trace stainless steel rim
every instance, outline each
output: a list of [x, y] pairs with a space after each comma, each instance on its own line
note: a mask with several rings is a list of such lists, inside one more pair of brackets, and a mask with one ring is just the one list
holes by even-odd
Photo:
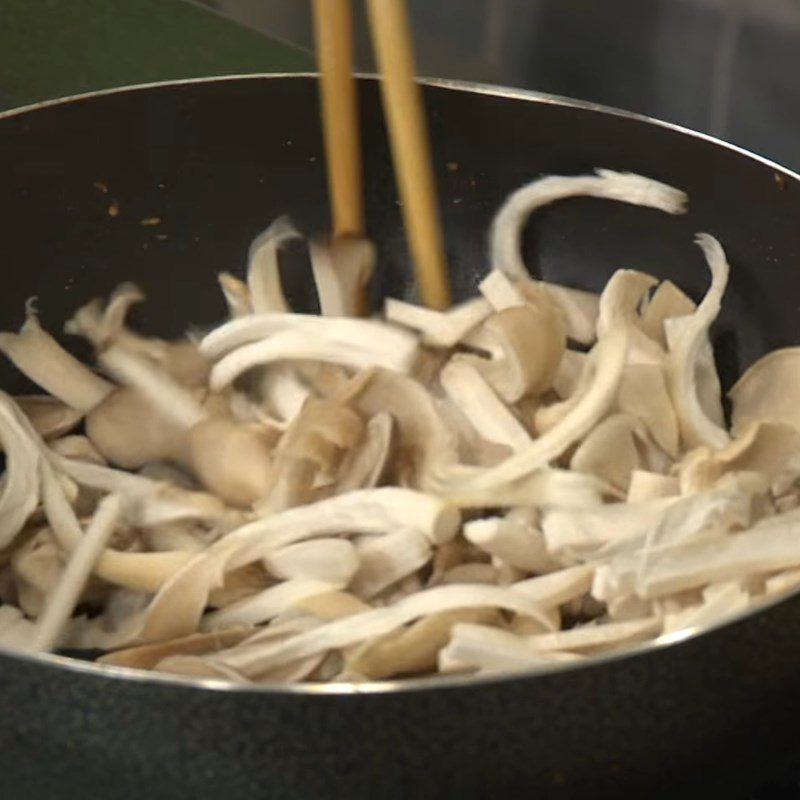
[[[749, 617], [762, 613], [800, 593], [799, 589], [771, 599], [737, 614], [720, 623], [700, 629], [683, 630], [619, 652], [587, 658], [583, 661], [552, 665], [545, 668], [482, 676], [453, 676], [379, 681], [367, 683], [284, 684], [278, 683], [240, 684], [214, 679], [172, 675], [128, 668], [102, 665], [47, 653], [32, 653], [8, 649], [0, 645], [0, 659], [7, 658], [32, 664], [56, 667], [96, 677], [205, 690], [253, 694], [331, 695], [344, 696], [453, 689], [494, 684], [604, 665], [677, 646], [682, 642], [735, 624]], [[798, 182], [800, 175], [764, 157], [710, 135], [644, 115], [602, 105], [534, 91], [447, 79], [421, 78], [420, 83], [445, 89], [574, 108], [630, 119], [660, 127], [705, 141], [751, 159]], [[274, 73], [216, 76], [150, 83], [106, 89], [35, 103], [0, 113], [0, 121], [50, 107], [103, 96], [164, 87], [228, 81], [278, 79], [316, 79], [316, 72]], [[360, 78], [378, 80], [374, 74], [360, 74]]]

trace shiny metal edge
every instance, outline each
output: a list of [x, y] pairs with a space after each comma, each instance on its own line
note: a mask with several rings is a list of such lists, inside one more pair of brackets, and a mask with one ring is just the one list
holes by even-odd
[[[657, 126], [681, 134], [696, 138], [751, 159], [800, 182], [800, 174], [764, 156], [740, 146], [694, 129], [643, 114], [601, 104], [533, 90], [452, 79], [420, 76], [417, 81], [424, 85], [456, 91], [500, 97], [574, 108], [611, 115]], [[218, 83], [229, 81], [297, 78], [302, 79], [318, 79], [318, 72], [276, 72], [272, 73], [251, 73], [201, 77], [143, 83], [104, 89], [41, 101], [0, 112], [0, 120], [58, 105], [109, 95], [157, 88], [205, 83]], [[360, 79], [379, 80], [380, 76], [374, 73], [355, 73]]]
[[[623, 650], [578, 661], [554, 664], [545, 668], [472, 676], [457, 675], [359, 683], [284, 684], [280, 683], [241, 684], [215, 679], [175, 675], [94, 663], [48, 653], [32, 653], [0, 646], [0, 658], [59, 668], [94, 677], [172, 686], [177, 688], [252, 694], [328, 695], [343, 696], [454, 689], [496, 684], [604, 665], [650, 653], [680, 646], [687, 641], [736, 624], [747, 618], [763, 613], [799, 594], [799, 588], [757, 604], [715, 624], [703, 628], [676, 632]], [[594, 103], [528, 90], [455, 80], [423, 77], [418, 80], [425, 85], [452, 90], [575, 108], [622, 117], [657, 126], [702, 140], [744, 156], [800, 182], [800, 175], [762, 156], [710, 135], [644, 115]], [[107, 95], [173, 86], [251, 79], [256, 80], [278, 78], [317, 79], [315, 72], [291, 72], [214, 76], [148, 83], [106, 89], [44, 101], [0, 112], [0, 120], [59, 105]], [[358, 73], [359, 78], [378, 80], [375, 74]]]

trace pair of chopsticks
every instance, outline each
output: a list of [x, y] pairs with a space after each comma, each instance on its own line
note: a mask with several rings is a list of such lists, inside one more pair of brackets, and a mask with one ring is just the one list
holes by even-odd
[[[373, 44], [382, 78], [382, 96], [406, 230], [421, 299], [429, 308], [444, 309], [450, 305], [448, 277], [425, 118], [420, 89], [414, 79], [414, 64], [411, 31], [405, 0], [366, 0]], [[315, 35], [321, 83], [321, 101], [332, 218], [335, 236], [364, 236], [365, 222], [356, 85], [353, 75], [353, 28], [351, 0], [313, 0]]]

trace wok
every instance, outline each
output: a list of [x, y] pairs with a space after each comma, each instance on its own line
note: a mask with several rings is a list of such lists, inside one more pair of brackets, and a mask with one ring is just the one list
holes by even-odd
[[[792, 754], [800, 702], [800, 596], [794, 595], [708, 632], [545, 674], [527, 674], [476, 681], [458, 678], [365, 686], [244, 688], [109, 669], [58, 657], [0, 652], [0, 795], [9, 798], [233, 798], [484, 797], [670, 796], [710, 789], [731, 798]], [[169, 336], [221, 318], [224, 312], [214, 273], [223, 269], [242, 271], [248, 242], [276, 216], [286, 212], [307, 232], [326, 228], [327, 203], [314, 76], [256, 76], [183, 82], [104, 92], [9, 112], [0, 118], [0, 205], [2, 209], [0, 321], [6, 330], [21, 323], [25, 299], [36, 295], [44, 326], [56, 331], [77, 305], [131, 279], [150, 295], [137, 320], [145, 330]], [[731, 283], [714, 338], [725, 382], [768, 349], [800, 342], [800, 178], [773, 164], [705, 136], [626, 113], [547, 96], [448, 83], [430, 83], [425, 89], [455, 294], [466, 297], [485, 268], [486, 226], [504, 194], [541, 173], [578, 173], [598, 166], [639, 172], [688, 190], [691, 210], [681, 218], [605, 201], [571, 200], [539, 213], [526, 232], [527, 259], [539, 276], [597, 290], [617, 267], [634, 267], [675, 280], [697, 298], [709, 280], [692, 234], [704, 229], [722, 240], [733, 266]], [[408, 263], [375, 84], [364, 79], [361, 88], [369, 229], [381, 252], [375, 293], [406, 296], [410, 290]], [[4, 365], [0, 385], [18, 392], [28, 387]], [[299, 267], [291, 279], [300, 303], [310, 281]]]

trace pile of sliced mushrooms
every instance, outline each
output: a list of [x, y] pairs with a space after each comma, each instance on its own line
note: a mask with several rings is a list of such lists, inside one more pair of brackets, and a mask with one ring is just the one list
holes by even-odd
[[33, 302], [19, 333], [0, 333], [0, 350], [44, 393], [16, 398], [0, 392], [0, 438], [6, 455], [0, 502], [0, 645], [32, 651], [101, 651], [99, 663], [240, 682], [359, 681], [427, 675], [543, 670], [713, 624], [800, 584], [800, 347], [773, 352], [750, 367], [731, 391], [732, 420], [726, 424], [709, 335], [727, 285], [728, 265], [721, 245], [708, 233], [696, 236], [710, 272], [709, 289], [697, 305], [672, 283], [627, 268], [615, 272], [600, 295], [532, 279], [520, 256], [520, 231], [533, 210], [582, 194], [682, 214], [687, 198], [681, 191], [637, 175], [600, 170], [589, 176], [545, 177], [515, 191], [500, 209], [490, 231], [490, 267], [478, 296], [443, 313], [387, 298], [381, 316], [362, 316], [375, 253], [367, 242], [308, 243], [322, 315], [294, 314], [283, 295], [278, 260], [284, 242], [300, 236], [286, 220], [276, 221], [251, 247], [246, 278], [219, 276], [230, 318], [211, 331], [172, 342], [144, 336], [127, 327], [126, 316], [144, 295], [131, 283], [79, 309], [64, 330], [91, 342], [99, 370], [79, 362], [40, 326]]

